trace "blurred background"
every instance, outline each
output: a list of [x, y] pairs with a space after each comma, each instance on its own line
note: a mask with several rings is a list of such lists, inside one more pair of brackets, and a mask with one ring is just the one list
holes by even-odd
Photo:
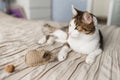
[[69, 22], [72, 16], [71, 5], [73, 5], [78, 9], [84, 11], [88, 11], [92, 13], [97, 16], [99, 24], [112, 25], [120, 25], [120, 0], [0, 0], [0, 11], [4, 12], [11, 15], [19, 18], [23, 18], [35, 20], [50, 20], [60, 22]]

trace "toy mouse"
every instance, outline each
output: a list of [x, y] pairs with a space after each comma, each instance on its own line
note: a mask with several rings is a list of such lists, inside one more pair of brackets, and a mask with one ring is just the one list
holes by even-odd
[[55, 54], [51, 53], [50, 51], [42, 50], [32, 50], [28, 51], [28, 52], [25, 56], [25, 63], [29, 66], [34, 67], [35, 66], [48, 64], [50, 62], [55, 60]]

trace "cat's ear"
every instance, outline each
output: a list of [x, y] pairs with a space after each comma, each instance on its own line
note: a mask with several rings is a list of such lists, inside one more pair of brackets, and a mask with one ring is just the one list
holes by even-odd
[[75, 8], [74, 7], [72, 4], [72, 12], [75, 17], [78, 13], [78, 10]]
[[93, 18], [91, 14], [87, 12], [86, 11], [83, 15], [83, 22], [87, 24], [90, 24], [93, 20]]

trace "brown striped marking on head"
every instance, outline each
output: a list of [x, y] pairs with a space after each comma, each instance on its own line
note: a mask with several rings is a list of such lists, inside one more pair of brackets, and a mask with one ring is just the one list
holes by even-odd
[[86, 34], [93, 34], [95, 31], [95, 27], [93, 19], [93, 14], [90, 13], [86, 11], [80, 11], [77, 9], [73, 7], [72, 10], [72, 11], [74, 15], [72, 19], [74, 19], [74, 22], [76, 26], [75, 30], [76, 29], [80, 32], [82, 32]]

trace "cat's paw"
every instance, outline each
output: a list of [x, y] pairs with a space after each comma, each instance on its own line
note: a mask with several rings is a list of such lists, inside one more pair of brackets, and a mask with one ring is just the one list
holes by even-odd
[[67, 55], [65, 52], [61, 51], [58, 53], [58, 61], [62, 61], [66, 59]]
[[86, 59], [86, 63], [89, 64], [93, 64], [95, 60], [93, 57], [89, 56], [87, 56]]
[[46, 41], [46, 36], [43, 36], [38, 42], [38, 44], [44, 44]]
[[50, 37], [47, 41], [47, 44], [51, 45], [55, 43], [55, 38], [54, 37]]
[[47, 41], [47, 44], [51, 45], [55, 43], [52, 41]]

